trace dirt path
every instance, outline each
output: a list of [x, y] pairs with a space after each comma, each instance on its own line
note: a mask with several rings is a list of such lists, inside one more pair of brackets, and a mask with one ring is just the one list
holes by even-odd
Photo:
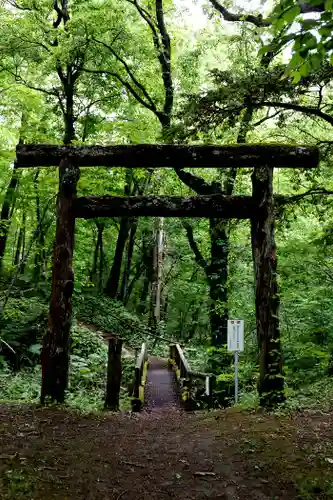
[[173, 408], [133, 415], [118, 414], [95, 418], [85, 417], [54, 409], [34, 409], [27, 407], [0, 407], [0, 500], [117, 500], [210, 499], [247, 500], [332, 499], [332, 478], [333, 464], [325, 459], [332, 456], [333, 415], [302, 414], [294, 418], [274, 418], [268, 415], [239, 413], [234, 411], [189, 414]]

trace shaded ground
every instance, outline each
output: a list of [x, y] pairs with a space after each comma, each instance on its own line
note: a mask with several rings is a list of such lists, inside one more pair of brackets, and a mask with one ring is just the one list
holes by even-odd
[[[110, 499], [161, 500], [169, 498], [190, 499], [238, 499], [242, 500], [291, 499], [333, 499], [332, 473], [333, 469], [333, 414], [299, 414], [292, 418], [276, 418], [262, 414], [240, 413], [234, 410], [219, 412], [188, 414], [174, 408], [135, 415], [126, 414], [108, 415], [98, 418], [81, 416], [61, 410], [2, 406], [0, 410], [0, 500], [57, 500], [103, 500]], [[197, 473], [212, 473], [205, 476]]]

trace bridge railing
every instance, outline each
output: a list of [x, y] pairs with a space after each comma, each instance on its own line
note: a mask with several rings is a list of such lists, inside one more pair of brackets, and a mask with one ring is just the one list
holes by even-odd
[[133, 385], [132, 400], [132, 411], [140, 411], [144, 402], [144, 389], [146, 381], [148, 364], [148, 357], [147, 344], [143, 343], [139, 352], [136, 359], [134, 379]]
[[215, 376], [211, 374], [193, 371], [190, 367], [189, 363], [185, 356], [184, 352], [179, 344], [170, 344], [170, 353], [169, 364], [175, 372], [178, 382], [180, 390], [181, 399], [186, 409], [195, 409], [197, 405], [193, 392], [196, 380], [204, 381], [204, 398], [206, 401], [209, 408], [213, 407], [213, 400], [214, 402], [213, 394], [215, 383]]

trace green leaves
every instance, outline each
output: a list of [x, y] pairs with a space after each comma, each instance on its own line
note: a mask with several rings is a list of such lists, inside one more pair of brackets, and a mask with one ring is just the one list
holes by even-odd
[[298, 5], [294, 5], [286, 10], [282, 15], [282, 19], [287, 23], [292, 23], [295, 19], [300, 13], [300, 8]]
[[[299, 2], [295, 0], [281, 0], [274, 10], [272, 16], [272, 32], [276, 46], [275, 51], [277, 54], [282, 48], [287, 47], [291, 37], [294, 40], [292, 57], [288, 65], [286, 73], [292, 76], [295, 84], [299, 83], [301, 79], [318, 70], [330, 57], [333, 46], [333, 41], [332, 37], [333, 29], [333, 0], [326, 0], [324, 6], [324, 11], [320, 13], [320, 17], [314, 16], [312, 18], [304, 17], [301, 11]], [[313, 6], [315, 12], [315, 7], [323, 3], [319, 0], [310, 0], [306, 2], [309, 9]], [[259, 51], [259, 55], [272, 51], [272, 45], [268, 44]], [[289, 31], [286, 40], [285, 31], [288, 26]]]

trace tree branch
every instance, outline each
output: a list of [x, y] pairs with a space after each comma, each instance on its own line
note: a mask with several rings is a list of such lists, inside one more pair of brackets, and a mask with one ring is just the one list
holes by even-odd
[[178, 168], [174, 168], [175, 171], [180, 180], [199, 195], [206, 195], [213, 194], [213, 187], [209, 184], [205, 182], [202, 178]]
[[98, 74], [107, 75], [117, 79], [133, 96], [137, 101], [145, 107], [150, 110], [156, 115], [156, 106], [152, 107], [152, 105], [148, 103], [143, 99], [141, 97], [131, 85], [122, 78], [119, 74], [105, 70], [94, 70], [86, 68], [81, 69], [85, 72], [94, 74]]
[[170, 38], [167, 32], [164, 19], [163, 0], [156, 0], [156, 15], [158, 27], [161, 36], [162, 42], [163, 50], [158, 52], [158, 58], [160, 62], [165, 92], [164, 113], [168, 120], [170, 121], [170, 117], [173, 105], [173, 86], [171, 70], [171, 49]]
[[309, 190], [303, 193], [296, 195], [293, 196], [275, 195], [274, 196], [275, 203], [279, 206], [284, 206], [290, 203], [295, 203], [309, 196], [320, 195], [333, 195], [333, 191], [327, 190], [324, 188], [318, 187], [314, 187]]
[[280, 114], [281, 112], [281, 110], [276, 111], [276, 112], [271, 115], [269, 113], [269, 109], [266, 116], [260, 120], [259, 120], [253, 124], [253, 127], [256, 127], [260, 125], [268, 120], [273, 118]]
[[111, 46], [102, 41], [96, 40], [98, 39], [92, 38], [95, 42], [100, 44], [109, 50], [124, 67], [128, 75], [131, 79], [135, 85], [137, 87], [138, 87], [146, 98], [149, 103], [150, 103], [152, 110], [155, 109], [154, 114], [158, 113], [158, 111], [155, 105], [155, 104], [143, 84], [142, 84], [137, 80], [132, 71], [129, 67], [125, 60], [122, 59]]
[[193, 230], [192, 226], [188, 223], [184, 221], [181, 222], [183, 226], [186, 231], [187, 238], [190, 246], [194, 254], [196, 263], [204, 270], [206, 275], [207, 275], [208, 264], [206, 260], [202, 255], [194, 238]]
[[[261, 14], [257, 15], [249, 14], [234, 14], [229, 11], [217, 0], [209, 0], [213, 6], [223, 17], [225, 21], [234, 22], [248, 22], [258, 27], [268, 27], [272, 25], [272, 20], [270, 16], [267, 18], [265, 20]], [[300, 8], [300, 12], [304, 14], [314, 12], [321, 12], [325, 10], [324, 3], [320, 5], [313, 5], [303, 0], [298, 0], [298, 4]]]
[[286, 103], [274, 101], [264, 101], [261, 103], [255, 103], [251, 102], [250, 105], [254, 107], [262, 107], [267, 106], [279, 108], [292, 110], [306, 114], [319, 117], [326, 121], [332, 125], [333, 125], [333, 118], [331, 115], [327, 114], [316, 108], [290, 103]]
[[258, 27], [267, 27], [271, 25], [271, 21], [269, 19], [265, 19], [260, 15], [256, 16], [252, 14], [234, 14], [230, 12], [225, 8], [223, 6], [219, 1], [215, 0], [209, 0], [213, 6], [218, 12], [222, 14], [223, 18], [227, 21], [234, 22], [245, 21], [253, 24]]

